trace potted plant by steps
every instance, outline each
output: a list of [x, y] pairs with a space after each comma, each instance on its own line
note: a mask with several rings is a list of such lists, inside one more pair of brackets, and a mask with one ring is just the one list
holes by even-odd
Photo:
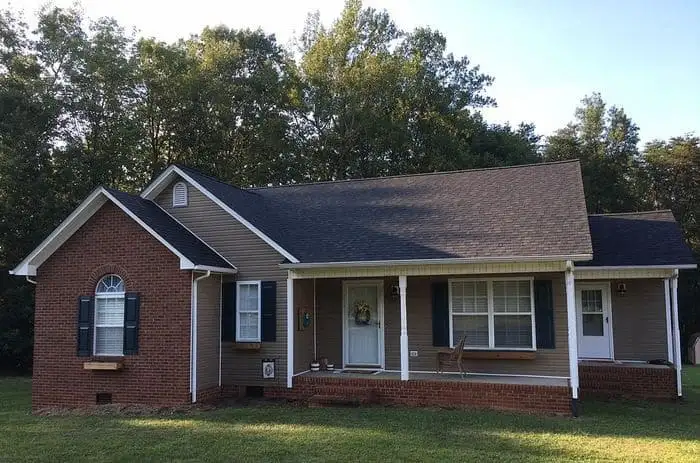
[[310, 369], [312, 372], [316, 372], [320, 371], [320, 362], [317, 360], [313, 360], [310, 364]]

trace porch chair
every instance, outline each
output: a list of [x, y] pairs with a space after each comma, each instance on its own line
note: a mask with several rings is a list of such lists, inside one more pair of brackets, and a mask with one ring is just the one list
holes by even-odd
[[443, 373], [443, 366], [448, 363], [456, 362], [461, 376], [464, 378], [466, 372], [463, 369], [462, 361], [464, 353], [464, 348], [466, 340], [466, 336], [463, 336], [458, 343], [453, 349], [440, 351], [437, 354], [437, 373]]

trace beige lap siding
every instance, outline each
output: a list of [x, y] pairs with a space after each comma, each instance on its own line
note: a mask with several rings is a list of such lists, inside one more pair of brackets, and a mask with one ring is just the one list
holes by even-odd
[[[221, 275], [214, 274], [197, 282], [197, 321], [197, 392], [213, 388], [219, 386], [219, 364], [220, 340], [219, 332], [220, 328], [220, 323]], [[197, 272], [194, 277], [200, 277], [206, 274]]]
[[[554, 274], [537, 274], [534, 278], [552, 280], [555, 318], [555, 349], [537, 349], [536, 360], [466, 360], [464, 364], [467, 371], [484, 373], [540, 375], [551, 376], [569, 376], [566, 302], [564, 280], [563, 274]], [[433, 347], [432, 330], [432, 305], [431, 282], [436, 281], [445, 281], [447, 277], [408, 277], [407, 288], [407, 316], [409, 350], [418, 351], [418, 357], [409, 357], [409, 368], [413, 371], [435, 371], [436, 353], [446, 347]], [[342, 279], [317, 279], [317, 323], [319, 356], [325, 356], [340, 365], [342, 361]], [[384, 320], [386, 369], [393, 370], [400, 370], [400, 314], [398, 297], [391, 296], [391, 287], [398, 284], [398, 278], [384, 278]], [[478, 278], [505, 278], [509, 275], [485, 275]], [[471, 278], [476, 276], [452, 276], [448, 278]]]
[[[111, 393], [113, 402], [171, 406], [189, 402], [191, 272], [179, 270], [179, 259], [112, 203], [106, 203], [38, 269], [35, 311], [35, 332], [32, 395], [33, 407], [91, 405], [95, 404], [97, 393]], [[125, 280], [126, 291], [140, 293], [139, 352], [123, 357], [124, 369], [120, 371], [91, 371], [83, 369], [83, 362], [99, 358], [77, 356], [77, 303], [79, 295], [93, 295], [99, 279], [109, 273], [117, 273]], [[115, 357], [101, 357], [110, 360]]]
[[[265, 342], [259, 351], [234, 350], [233, 342], [222, 343], [222, 377], [224, 385], [241, 386], [286, 385], [286, 271], [282, 271], [278, 265], [285, 259], [270, 246], [191, 185], [188, 185], [189, 203], [187, 207], [172, 208], [172, 183], [155, 199], [161, 206], [189, 229], [238, 268], [237, 280], [277, 281], [277, 323], [276, 342]], [[263, 380], [261, 362], [265, 358], [276, 359], [276, 378], [272, 380]]]
[[611, 281], [611, 293], [614, 353], [617, 360], [635, 360], [668, 359], [664, 284], [662, 279], [631, 279], [624, 280], [627, 290], [623, 297], [616, 290], [618, 281]]

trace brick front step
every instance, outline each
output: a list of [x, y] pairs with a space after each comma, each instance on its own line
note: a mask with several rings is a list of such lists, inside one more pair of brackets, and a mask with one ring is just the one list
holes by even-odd
[[315, 394], [309, 398], [308, 405], [313, 408], [329, 406], [338, 406], [357, 407], [368, 402], [360, 397], [355, 397], [339, 394]]

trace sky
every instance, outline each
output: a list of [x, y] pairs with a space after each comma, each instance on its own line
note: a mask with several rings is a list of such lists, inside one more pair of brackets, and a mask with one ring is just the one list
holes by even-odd
[[[498, 107], [483, 111], [488, 121], [516, 125], [522, 121], [535, 123], [539, 134], [548, 135], [572, 120], [575, 107], [584, 96], [599, 91], [608, 104], [622, 107], [639, 126], [642, 142], [693, 133], [700, 135], [700, 0], [365, 0], [365, 5], [388, 11], [401, 29], [410, 30], [418, 26], [428, 26], [446, 35], [448, 50], [458, 56], [465, 55], [484, 72], [496, 78], [488, 93], [497, 100]], [[124, 26], [137, 29], [139, 34], [169, 41], [198, 32], [205, 26], [223, 24], [235, 28], [262, 28], [284, 44], [302, 30], [307, 13], [318, 9], [324, 22], [330, 24], [342, 9], [344, 0], [270, 0], [266, 1], [210, 0], [81, 0], [87, 17], [113, 16]], [[11, 7], [24, 10], [28, 20], [45, 0], [11, 0]], [[72, 4], [72, 0], [53, 0], [53, 5], [64, 6]]]

